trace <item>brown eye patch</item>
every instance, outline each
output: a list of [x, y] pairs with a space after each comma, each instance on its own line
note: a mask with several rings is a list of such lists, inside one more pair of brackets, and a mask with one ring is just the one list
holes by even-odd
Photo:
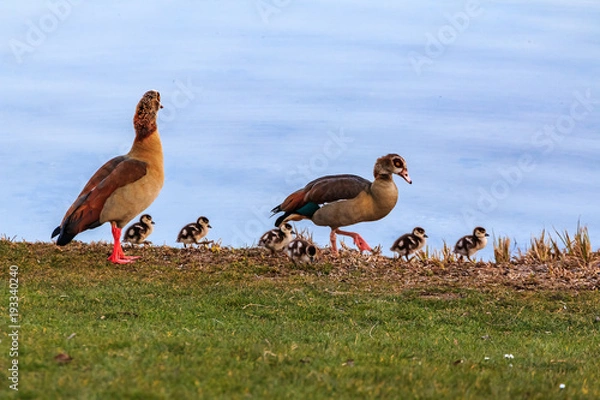
[[403, 162], [401, 160], [397, 159], [396, 158], [393, 162], [395, 167], [398, 168], [403, 168]]

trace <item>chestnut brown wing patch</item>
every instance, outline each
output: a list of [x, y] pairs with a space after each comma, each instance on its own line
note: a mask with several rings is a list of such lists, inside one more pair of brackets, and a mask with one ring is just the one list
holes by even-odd
[[[61, 237], [64, 235], [72, 237], [84, 230], [94, 228], [100, 225], [99, 217], [106, 201], [117, 189], [140, 179], [146, 174], [147, 164], [141, 161], [132, 159], [126, 156], [121, 156], [113, 159], [106, 163], [94, 174], [77, 199], [70, 208], [65, 216], [61, 225]], [[60, 237], [57, 243], [64, 241]]]
[[291, 194], [277, 207], [272, 210], [272, 212], [276, 213], [280, 211], [290, 212], [296, 210], [306, 204], [305, 197], [305, 189], [301, 189]]
[[123, 156], [114, 157], [114, 158], [108, 161], [97, 170], [96, 172], [89, 180], [82, 190], [78, 197], [84, 194], [90, 192], [94, 188], [100, 184], [103, 180], [115, 170], [117, 166], [124, 161], [128, 160], [128, 157], [123, 155]]

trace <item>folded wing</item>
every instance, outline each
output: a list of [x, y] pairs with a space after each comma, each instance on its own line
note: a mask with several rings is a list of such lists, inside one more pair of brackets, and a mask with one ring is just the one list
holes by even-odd
[[85, 230], [97, 227], [101, 224], [99, 218], [106, 201], [117, 189], [140, 179], [146, 174], [146, 162], [132, 159], [126, 156], [120, 156], [112, 159], [106, 163], [94, 174], [65, 215], [60, 226], [53, 231], [52, 238], [60, 234], [56, 244], [64, 245], [70, 242], [74, 236]]
[[278, 218], [276, 222], [277, 227], [290, 215], [295, 214], [310, 218], [322, 204], [346, 200], [354, 198], [364, 191], [369, 191], [371, 182], [359, 176], [346, 174], [344, 175], [334, 175], [322, 177], [309, 182], [305, 187], [291, 194], [279, 205], [272, 209], [273, 214], [283, 211], [284, 215]]

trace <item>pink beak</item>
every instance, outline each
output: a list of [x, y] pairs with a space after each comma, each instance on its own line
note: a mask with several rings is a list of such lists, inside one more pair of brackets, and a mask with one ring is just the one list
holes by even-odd
[[405, 169], [400, 173], [399, 174], [407, 183], [412, 184], [412, 181], [409, 175], [407, 170]]

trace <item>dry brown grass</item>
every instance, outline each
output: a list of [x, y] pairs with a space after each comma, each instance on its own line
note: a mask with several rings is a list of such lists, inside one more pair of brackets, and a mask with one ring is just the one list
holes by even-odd
[[554, 268], [558, 265], [561, 268], [571, 269], [590, 268], [598, 268], [599, 261], [599, 252], [594, 253], [592, 247], [587, 228], [583, 227], [578, 224], [576, 232], [572, 235], [566, 230], [562, 232], [556, 231], [555, 232], [558, 239], [553, 238], [543, 229], [539, 237], [533, 237], [530, 242], [530, 247], [523, 252], [519, 251], [516, 261], [520, 263], [531, 264], [547, 264]]
[[519, 254], [517, 258], [520, 262], [529, 263], [542, 263], [553, 262], [559, 260], [561, 256], [561, 252], [557, 244], [557, 242], [547, 235], [545, 230], [542, 231], [539, 237], [532, 237], [530, 241], [530, 247], [525, 252], [519, 251]]
[[457, 257], [450, 246], [449, 247], [445, 241], [443, 241], [443, 246], [441, 250], [431, 249], [427, 244], [426, 249], [417, 253], [417, 259], [424, 263], [431, 263], [435, 265], [440, 268], [444, 268], [448, 265], [450, 265], [457, 262]]
[[[379, 252], [361, 255], [358, 251], [343, 246], [338, 257], [333, 257], [327, 248], [321, 249], [319, 261], [312, 265], [296, 266], [283, 254], [269, 258], [261, 248], [236, 248], [224, 247], [218, 242], [201, 249], [184, 249], [165, 246], [148, 246], [127, 250], [128, 254], [143, 256], [134, 264], [113, 267], [135, 272], [144, 270], [147, 265], [159, 265], [185, 271], [192, 271], [204, 274], [238, 274], [242, 276], [252, 275], [264, 279], [274, 279], [289, 278], [295, 275], [309, 278], [326, 276], [334, 282], [338, 281], [375, 291], [400, 292], [407, 289], [440, 287], [476, 288], [480, 289], [503, 287], [521, 290], [600, 290], [600, 253], [592, 252], [587, 231], [583, 227], [573, 236], [562, 234], [566, 249], [560, 250], [556, 240], [549, 239], [543, 231], [541, 237], [532, 239], [532, 247], [515, 257], [510, 257], [510, 240], [503, 238], [495, 240], [496, 262], [458, 262], [450, 247], [445, 242], [442, 250], [433, 250], [427, 247], [409, 262], [384, 256]], [[85, 258], [92, 268], [102, 265], [111, 266], [104, 260], [111, 250], [109, 243], [86, 243], [75, 242], [63, 248], [47, 243], [31, 243], [17, 242], [0, 238], [0, 259], [17, 264], [30, 263], [60, 265], [74, 259]]]
[[511, 262], [510, 239], [506, 237], [501, 237], [495, 238], [495, 236], [493, 240], [494, 252], [494, 259], [497, 264], [507, 263]]
[[576, 231], [572, 239], [567, 230], [565, 230], [562, 234], [557, 231], [556, 233], [564, 246], [564, 250], [562, 251], [563, 258], [568, 258], [572, 260], [582, 267], [586, 267], [591, 264], [593, 257], [593, 253], [591, 243], [588, 232], [587, 227], [582, 227], [578, 224]]

